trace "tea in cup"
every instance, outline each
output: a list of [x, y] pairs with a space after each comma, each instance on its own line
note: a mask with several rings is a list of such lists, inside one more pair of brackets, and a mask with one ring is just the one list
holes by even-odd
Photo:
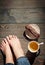
[[38, 51], [40, 47], [39, 43], [35, 41], [30, 41], [32, 42], [29, 42], [28, 46], [28, 50], [33, 53], [39, 52]]

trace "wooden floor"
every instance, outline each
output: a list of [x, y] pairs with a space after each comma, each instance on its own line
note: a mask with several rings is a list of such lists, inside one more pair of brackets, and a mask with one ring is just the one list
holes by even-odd
[[0, 8], [24, 8], [37, 7], [45, 7], [45, 0], [1, 0], [0, 3]]
[[0, 23], [45, 23], [45, 0], [0, 0]]
[[[25, 54], [28, 58], [32, 65], [33, 64], [33, 65], [45, 65], [45, 44], [40, 47], [40, 53], [39, 56], [36, 57], [35, 55], [28, 54], [28, 50], [27, 47], [29, 40], [25, 38], [25, 36], [23, 34], [25, 30], [25, 26], [26, 24], [0, 24], [0, 44], [1, 44], [1, 40], [6, 37], [7, 35], [9, 35], [9, 34], [14, 34], [14, 35], [17, 35], [21, 42], [21, 44], [24, 51], [25, 52]], [[37, 41], [42, 42], [43, 41], [45, 43], [45, 24], [38, 24], [41, 30], [41, 34], [39, 40]], [[3, 57], [0, 51], [0, 65], [3, 65]], [[32, 61], [32, 60], [34, 60]], [[33, 62], [33, 61], [35, 61]], [[35, 57], [34, 56], [35, 56]]]

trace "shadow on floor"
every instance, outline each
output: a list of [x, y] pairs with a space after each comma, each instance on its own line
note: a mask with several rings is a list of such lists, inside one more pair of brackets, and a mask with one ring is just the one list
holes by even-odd
[[39, 53], [32, 53], [29, 51], [27, 51], [26, 56], [28, 59], [31, 65], [33, 64], [35, 59], [40, 53], [40, 48], [38, 52]]
[[45, 65], [45, 58], [43, 64], [44, 65]]

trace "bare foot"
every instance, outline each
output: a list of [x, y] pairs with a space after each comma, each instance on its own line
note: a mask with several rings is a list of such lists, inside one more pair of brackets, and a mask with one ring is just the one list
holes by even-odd
[[6, 39], [5, 39], [3, 40], [2, 41], [2, 45], [1, 43], [0, 48], [2, 51], [6, 56], [6, 63], [13, 63], [14, 64], [12, 53], [8, 43]]
[[16, 59], [17, 58], [24, 56], [24, 53], [21, 46], [19, 39], [16, 37], [18, 36], [10, 35], [6, 37], [8, 42], [11, 46], [13, 50], [15, 55], [16, 55]]

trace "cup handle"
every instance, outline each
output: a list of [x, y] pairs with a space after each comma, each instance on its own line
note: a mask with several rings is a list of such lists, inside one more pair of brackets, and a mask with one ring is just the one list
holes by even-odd
[[37, 53], [36, 51], [36, 58], [40, 53], [40, 48]]

